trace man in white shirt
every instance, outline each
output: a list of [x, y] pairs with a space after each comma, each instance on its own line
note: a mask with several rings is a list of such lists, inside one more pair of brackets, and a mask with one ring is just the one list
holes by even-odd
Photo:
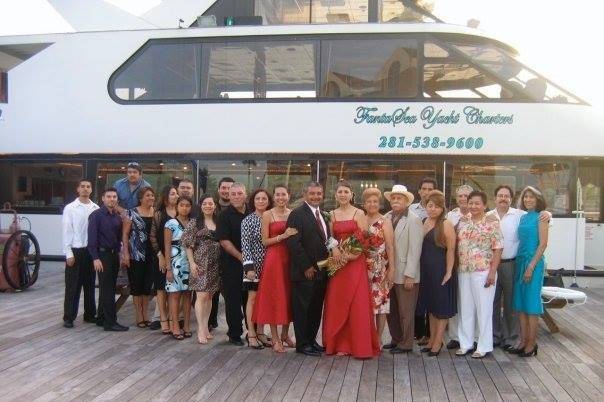
[[428, 197], [432, 191], [434, 191], [437, 187], [437, 182], [435, 179], [427, 177], [422, 179], [419, 185], [418, 193], [420, 197], [419, 202], [410, 205], [408, 209], [423, 220], [427, 217], [426, 206]]
[[[518, 230], [520, 219], [527, 212], [522, 210], [510, 207], [515, 193], [509, 185], [500, 185], [494, 190], [496, 208], [486, 214], [496, 217], [500, 222], [504, 245], [500, 263], [497, 272], [497, 282], [493, 310], [493, 346], [502, 346], [505, 351], [516, 346], [519, 334], [519, 324], [517, 315], [512, 307], [515, 261], [519, 245]], [[540, 216], [540, 220], [548, 222], [551, 218], [551, 213], [543, 210]]]
[[95, 210], [100, 207], [89, 199], [92, 192], [92, 183], [88, 180], [84, 179], [79, 181], [77, 189], [78, 197], [64, 208], [62, 219], [62, 228], [63, 250], [66, 258], [64, 312], [63, 320], [65, 328], [72, 328], [78, 312], [80, 294], [83, 287], [84, 294], [84, 322], [95, 323], [96, 310], [94, 289], [95, 281], [95, 273], [92, 260], [87, 248], [88, 234], [88, 217]]
[[[456, 201], [457, 207], [446, 214], [446, 219], [453, 223], [456, 227], [461, 217], [466, 215], [469, 213], [468, 204], [468, 196], [474, 189], [470, 186], [465, 184], [460, 186], [456, 190]], [[448, 335], [450, 339], [449, 343], [447, 345], [447, 349], [459, 349], [458, 324], [458, 315], [457, 315], [449, 319], [448, 324]]]

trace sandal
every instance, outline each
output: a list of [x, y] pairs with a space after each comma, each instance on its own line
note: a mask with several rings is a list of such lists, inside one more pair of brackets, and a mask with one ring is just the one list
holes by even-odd
[[192, 332], [188, 331], [186, 331], [183, 333], [183, 337], [186, 338], [191, 338], [192, 336]]
[[286, 337], [281, 339], [282, 344], [287, 346], [289, 348], [295, 348], [296, 346], [296, 344], [292, 341], [290, 337]]
[[182, 333], [177, 333], [179, 334], [172, 333], [172, 337], [177, 340], [179, 340], [179, 341], [184, 339], [184, 337]]
[[272, 349], [273, 349], [274, 352], [279, 353], [284, 353], [286, 352], [284, 347], [281, 341], [276, 341], [273, 345]]
[[[246, 339], [248, 347], [259, 350], [264, 349], [265, 347], [262, 342], [258, 340], [257, 336], [250, 336], [246, 335]], [[254, 345], [250, 344], [250, 339], [256, 339], [256, 345]]]
[[198, 343], [201, 344], [208, 344], [208, 340], [207, 338], [203, 339], [201, 339], [198, 335]]
[[142, 321], [140, 322], [139, 322], [135, 325], [139, 328], [146, 328], [147, 326], [146, 321]]
[[170, 325], [171, 320], [169, 319], [165, 320], [160, 320], [160, 326], [161, 324], [162, 323], [167, 322], [168, 327], [167, 329], [161, 328], [161, 333], [164, 335], [168, 335], [172, 333]]
[[[264, 334], [258, 334], [257, 336], [257, 340], [265, 347], [273, 347], [273, 343], [271, 338], [268, 337]], [[259, 337], [261, 337], [262, 335], [263, 339]]]

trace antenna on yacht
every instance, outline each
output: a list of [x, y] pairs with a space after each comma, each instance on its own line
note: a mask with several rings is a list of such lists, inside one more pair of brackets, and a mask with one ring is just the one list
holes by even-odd
[[178, 24], [178, 28], [182, 28], [182, 25], [180, 24], [184, 23], [184, 20], [180, 18], [179, 17]]
[[417, 0], [400, 0], [403, 4], [406, 7], [410, 8], [418, 13], [431, 19], [439, 23], [444, 23], [444, 21], [440, 19], [430, 12], [421, 6], [417, 4]]

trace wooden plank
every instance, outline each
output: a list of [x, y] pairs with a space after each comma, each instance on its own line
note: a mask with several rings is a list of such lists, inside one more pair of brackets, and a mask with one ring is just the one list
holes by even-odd
[[376, 390], [376, 401], [379, 402], [394, 401], [394, 362], [393, 355], [386, 351], [380, 354], [378, 362], [378, 368]]
[[438, 364], [448, 399], [452, 401], [462, 401], [466, 400], [461, 383], [454, 366], [452, 358], [455, 358], [454, 354], [443, 348], [438, 357]]
[[265, 401], [281, 401], [292, 383], [306, 357], [301, 354], [295, 354], [293, 358], [287, 362], [285, 369], [281, 373], [265, 398]]
[[344, 402], [352, 401], [356, 401], [358, 396], [358, 392], [362, 370], [363, 362], [359, 360], [346, 357], [337, 357], [340, 359], [344, 359], [348, 360], [348, 363], [338, 400]]
[[303, 402], [320, 401], [328, 377], [335, 358], [332, 356], [325, 356], [320, 359], [308, 384], [302, 399]]
[[333, 402], [338, 400], [340, 395], [341, 390], [345, 376], [348, 364], [348, 359], [342, 358], [334, 358], [330, 372], [328, 376], [321, 396], [321, 400], [325, 402]]
[[485, 399], [473, 374], [467, 359], [464, 357], [460, 357], [456, 356], [452, 359], [463, 390], [467, 400], [470, 401], [484, 401]]
[[411, 352], [407, 354], [408, 358], [411, 388], [411, 394], [414, 401], [429, 401], [430, 397], [423, 360], [419, 352]]
[[444, 401], [448, 399], [447, 393], [445, 389], [444, 383], [437, 357], [429, 357], [426, 352], [422, 355], [428, 389], [431, 400], [435, 400]]
[[393, 387], [394, 393], [394, 400], [406, 402], [412, 401], [411, 382], [409, 367], [408, 354], [398, 354], [393, 356], [393, 377], [394, 383]]
[[266, 397], [270, 390], [277, 381], [280, 373], [284, 371], [286, 366], [289, 361], [296, 354], [292, 353], [281, 353], [276, 355], [268, 369], [264, 371], [263, 375], [252, 390], [248, 394], [245, 400], [249, 402], [256, 401], [262, 401]]
[[306, 356], [302, 363], [288, 390], [283, 398], [283, 401], [300, 401], [305, 393], [306, 388], [310, 381], [311, 376], [317, 365], [320, 360], [320, 357]]
[[376, 397], [377, 381], [378, 363], [378, 359], [372, 359], [368, 360], [363, 360], [363, 365], [360, 378], [358, 392], [357, 400], [370, 402], [375, 401]]

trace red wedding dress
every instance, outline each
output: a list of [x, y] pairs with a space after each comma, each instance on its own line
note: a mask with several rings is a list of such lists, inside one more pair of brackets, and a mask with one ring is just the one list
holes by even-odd
[[[380, 351], [380, 346], [375, 325], [370, 287], [367, 271], [366, 257], [362, 254], [355, 259], [350, 261], [335, 274], [328, 282], [324, 306], [322, 334], [323, 344], [328, 354], [342, 353], [351, 355], [357, 358], [370, 358], [378, 355]], [[335, 238], [340, 241], [348, 237], [359, 229], [355, 220], [333, 221], [333, 233]]]
[[[266, 253], [262, 272], [257, 293], [252, 316], [252, 321], [256, 323], [263, 324], [283, 325], [288, 324], [292, 321], [292, 316], [290, 300], [290, 280], [289, 276], [290, 266], [290, 260], [289, 251], [284, 240], [268, 247]], [[285, 232], [286, 228], [286, 221], [277, 221], [269, 223], [269, 237], [275, 237]]]

